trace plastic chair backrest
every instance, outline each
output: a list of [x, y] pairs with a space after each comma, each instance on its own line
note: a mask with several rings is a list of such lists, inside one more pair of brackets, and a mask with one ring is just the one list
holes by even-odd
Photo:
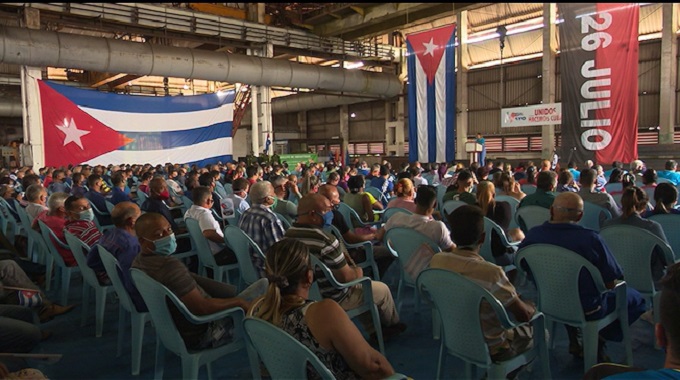
[[584, 227], [597, 231], [599, 231], [602, 223], [606, 220], [612, 219], [611, 213], [606, 209], [591, 202], [584, 201], [584, 213], [582, 218], [578, 224]]
[[285, 230], [286, 230], [291, 227], [291, 224], [282, 214], [278, 213], [275, 212], [275, 214], [279, 220], [282, 224]]
[[26, 230], [31, 229], [32, 223], [32, 221], [30, 217], [27, 213], [25, 209], [17, 203], [14, 205], [16, 206], [17, 214], [18, 214], [22, 225]]
[[498, 202], [502, 202], [501, 201], [509, 203], [514, 214], [518, 208], [520, 201], [513, 197], [508, 195], [496, 195], [494, 199]]
[[87, 264], [87, 260], [86, 255], [90, 252], [90, 247], [74, 235], [67, 231], [64, 231], [65, 239], [71, 250], [83, 277], [87, 283], [96, 288], [101, 286], [93, 269], [90, 268]]
[[390, 219], [389, 218], [395, 214], [400, 213], [404, 213], [410, 215], [414, 213], [406, 209], [397, 207], [390, 207], [385, 210], [383, 214], [383, 221], [385, 222]]
[[228, 195], [223, 185], [218, 181], [216, 181], [215, 184], [215, 192], [222, 198], [226, 197]]
[[598, 269], [586, 259], [574, 252], [565, 248], [548, 244], [533, 244], [519, 250], [515, 261], [518, 268], [522, 268], [523, 261], [525, 262], [534, 278], [538, 290], [539, 310], [549, 317], [559, 317], [560, 320], [567, 321], [574, 325], [585, 324], [585, 317], [580, 300], [579, 287], [579, 277], [581, 270], [585, 268], [590, 274], [599, 293], [605, 292], [606, 288], [600, 273]]
[[459, 207], [467, 205], [467, 203], [463, 201], [455, 200], [449, 200], [445, 202], [444, 203], [442, 209], [444, 214], [447, 216], [451, 214], [453, 211]]
[[338, 210], [341, 214], [347, 225], [351, 228], [355, 225], [355, 220], [357, 223], [361, 223], [361, 219], [354, 209], [353, 209], [348, 205], [344, 203], [340, 203], [338, 206]]
[[225, 192], [228, 194], [226, 195], [233, 194], [233, 188], [231, 183], [226, 183], [223, 185]]
[[172, 300], [172, 301], [178, 309], [185, 309], [185, 313], [189, 313], [185, 306], [171, 291], [139, 269], [131, 268], [131, 275], [135, 284], [147, 306], [155, 326], [163, 328], [156, 328], [157, 335], [167, 349], [181, 356], [187, 355], [187, 350], [184, 342], [171, 316], [166, 297]]
[[384, 204], [384, 201], [386, 201], [386, 197], [382, 192], [381, 190], [375, 187], [369, 186], [365, 188], [365, 192], [369, 193], [378, 201]]
[[442, 251], [437, 243], [428, 237], [421, 233], [412, 229], [401, 227], [396, 227], [388, 230], [384, 238], [387, 246], [394, 256], [398, 256], [402, 278], [407, 284], [415, 285], [415, 278], [411, 278], [403, 268], [409, 263], [409, 261], [422, 245], [426, 244], [436, 253]]
[[663, 230], [668, 242], [677, 258], [680, 253], [680, 233], [678, 233], [680, 230], [680, 215], [674, 214], [657, 214], [650, 217], [649, 219], [658, 222], [661, 226]]
[[651, 232], [638, 227], [627, 225], [612, 225], [604, 228], [600, 231], [600, 235], [605, 241], [610, 250], [623, 270], [626, 282], [633, 288], [642, 293], [651, 294], [655, 292], [654, 281], [652, 277], [651, 266], [651, 258], [655, 247], [659, 247], [663, 252], [666, 264], [670, 265], [676, 261], [673, 251], [669, 245]]
[[121, 275], [122, 270], [117, 259], [106, 249], [100, 245], [97, 245], [97, 249], [108, 276], [118, 296], [120, 302], [124, 309], [125, 309], [129, 312], [136, 312], [136, 308], [123, 282]]
[[487, 261], [495, 264], [495, 260], [493, 256], [491, 243], [492, 239], [493, 231], [498, 235], [501, 240], [502, 244], [507, 247], [510, 246], [510, 242], [508, 240], [502, 228], [496, 223], [490, 219], [484, 216], [484, 223], [485, 239], [483, 243], [480, 248], [479, 254]]
[[436, 186], [437, 194], [437, 208], [441, 211], [443, 208], [443, 200], [444, 196], [446, 193], [446, 186], [440, 184]]
[[192, 218], [186, 218], [185, 220], [187, 229], [189, 233], [190, 237], [194, 244], [195, 249], [198, 253], [198, 256], [202, 263], [207, 266], [213, 268], [217, 266], [208, 241], [203, 234], [198, 221]]
[[523, 192], [528, 195], [533, 194], [535, 193], [537, 188], [536, 185], [528, 184], [524, 184], [520, 186], [522, 191]]
[[182, 202], [187, 208], [187, 209], [193, 205], [193, 201], [186, 196], [187, 195], [182, 195], [181, 198]]
[[45, 247], [54, 259], [58, 266], [65, 267], [65, 263], [62, 257], [59, 253], [57, 249], [55, 244], [58, 244], [59, 239], [55, 235], [53, 231], [43, 222], [40, 220], [38, 220], [38, 224], [41, 231], [41, 235], [44, 242], [45, 243]]
[[[480, 303], [484, 301], [488, 302], [501, 320], [509, 321], [506, 311], [496, 298], [481, 286], [459, 274], [448, 270], [430, 268], [422, 271], [417, 280], [417, 287], [423, 293], [429, 294], [441, 318], [443, 330], [443, 343], [450, 353], [467, 361], [480, 366], [489, 366], [492, 362], [481, 325], [480, 316]], [[455, 288], [455, 292], [450, 291]]]
[[112, 214], [113, 210], [115, 206], [114, 204], [107, 200], [105, 202], [108, 214]]
[[614, 200], [616, 204], [620, 207], [621, 207], [621, 200], [623, 193], [617, 192], [618, 193], [610, 194]]
[[147, 194], [140, 190], [138, 190], [136, 194], [137, 194], [138, 200], [138, 205], [141, 207], [142, 204], [147, 200], [148, 196]]
[[620, 192], [622, 189], [622, 183], [620, 182], [616, 182], [618, 183], [607, 183], [605, 186], [605, 190], [609, 193], [611, 194], [613, 192]]
[[224, 236], [226, 244], [235, 252], [239, 266], [241, 276], [244, 282], [249, 285], [253, 283], [260, 278], [253, 265], [250, 251], [253, 249], [264, 259], [264, 255], [258, 245], [237, 226], [229, 225], [224, 230]]
[[312, 365], [322, 379], [336, 379], [333, 375], [312, 351], [283, 330], [266, 321], [256, 318], [245, 318], [244, 323], [244, 328], [249, 339], [273, 379], [307, 379], [307, 362]]
[[516, 216], [517, 224], [525, 233], [535, 226], [542, 224], [550, 219], [550, 210], [539, 206], [528, 205], [530, 206], [524, 206], [517, 209]]

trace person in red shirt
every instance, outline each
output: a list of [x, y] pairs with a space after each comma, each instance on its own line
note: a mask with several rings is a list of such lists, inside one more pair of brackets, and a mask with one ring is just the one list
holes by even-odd
[[102, 235], [93, 222], [94, 218], [94, 214], [87, 198], [80, 196], [71, 196], [66, 199], [64, 204], [67, 218], [65, 225], [65, 229], [90, 247], [98, 243]]
[[37, 221], [41, 221], [49, 227], [59, 241], [52, 239], [51, 243], [54, 244], [57, 250], [67, 266], [76, 266], [77, 264], [70, 250], [66, 244], [64, 233], [64, 229], [66, 222], [66, 213], [64, 203], [69, 196], [66, 192], [56, 192], [51, 195], [47, 202], [49, 211], [40, 213], [33, 222], [32, 227], [37, 231], [41, 231]]

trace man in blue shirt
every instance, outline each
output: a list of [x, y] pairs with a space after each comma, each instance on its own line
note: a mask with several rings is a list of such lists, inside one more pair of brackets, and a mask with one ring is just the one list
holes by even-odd
[[85, 196], [96, 208], [98, 212], [94, 212], [101, 226], [111, 225], [111, 217], [107, 210], [105, 197], [101, 194], [102, 180], [102, 176], [95, 174], [93, 174], [88, 177], [87, 181], [89, 190], [85, 194]]
[[113, 174], [112, 179], [113, 188], [112, 193], [111, 202], [115, 205], [121, 202], [128, 201], [132, 201], [129, 195], [125, 192], [126, 182], [123, 173], [119, 171]]
[[[550, 221], [529, 230], [525, 238], [520, 245], [519, 249], [534, 244], [552, 244], [568, 249], [584, 257], [598, 269], [607, 288], [612, 289], [623, 276], [623, 271], [605, 243], [598, 233], [577, 224], [583, 216], [584, 204], [582, 199], [577, 193], [569, 192], [563, 192], [556, 197], [550, 209], [551, 217]], [[586, 320], [594, 320], [599, 319], [612, 312], [615, 308], [615, 293], [610, 291], [601, 296], [594, 284], [593, 280], [589, 274], [582, 272], [579, 278], [579, 292], [581, 296], [581, 302]], [[645, 310], [645, 302], [638, 291], [628, 286], [627, 291], [627, 297], [629, 324], [635, 322]], [[623, 337], [619, 322], [614, 322], [600, 331], [600, 336], [607, 340], [621, 341]], [[570, 352], [575, 355], [580, 356], [582, 351], [576, 338], [576, 329], [568, 327], [570, 342]], [[605, 361], [604, 342], [601, 338], [598, 353], [598, 361]]]
[[680, 185], [680, 173], [676, 171], [677, 169], [677, 162], [674, 160], [668, 160], [665, 165], [665, 170], [657, 172], [658, 178], [664, 178], [669, 180], [672, 184], [676, 186]]

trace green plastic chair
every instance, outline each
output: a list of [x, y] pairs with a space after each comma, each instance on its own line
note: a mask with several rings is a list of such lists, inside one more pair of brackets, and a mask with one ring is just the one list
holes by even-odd
[[[37, 263], [46, 264], [48, 254], [43, 248], [44, 245], [39, 244], [36, 240], [36, 236], [40, 236], [40, 234], [35, 232], [31, 227], [32, 225], [32, 221], [23, 207], [18, 204], [18, 201], [15, 205], [24, 231], [26, 232], [27, 240], [27, 249], [28, 255], [33, 262]], [[50, 283], [51, 273], [46, 273], [46, 290], [50, 290]]]
[[533, 194], [535, 193], [537, 189], [536, 185], [528, 184], [524, 184], [520, 186], [522, 191], [523, 192], [527, 195]]
[[436, 186], [437, 196], [437, 205], [438, 211], [443, 212], [443, 206], [444, 202], [443, 199], [446, 192], [447, 187], [443, 185], [440, 184]]
[[518, 208], [515, 216], [516, 222], [520, 229], [526, 234], [530, 229], [534, 227], [542, 224], [546, 221], [550, 220], [550, 210], [539, 206], [529, 205]]
[[[626, 355], [626, 365], [632, 365], [632, 348], [628, 320], [626, 290], [627, 285], [625, 281], [618, 282], [612, 290], [607, 289], [598, 269], [586, 259], [574, 252], [558, 246], [547, 244], [533, 244], [519, 250], [516, 259], [516, 266], [522, 269], [522, 264], [526, 263], [534, 278], [538, 293], [538, 309], [545, 314], [548, 326], [551, 331], [550, 337], [554, 342], [556, 322], [581, 328], [583, 333], [584, 367], [584, 372], [597, 363], [598, 333], [601, 329], [618, 320], [622, 329]], [[585, 269], [591, 276], [598, 292], [602, 294], [609, 291], [616, 292], [616, 309], [599, 320], [587, 321], [581, 305], [578, 286], [580, 272]]]
[[[148, 195], [142, 191], [137, 191], [137, 203], [140, 208], [141, 208], [142, 204], [148, 199]], [[182, 199], [184, 199], [183, 197]]]
[[[382, 224], [382, 221], [374, 222], [363, 222], [356, 211], [346, 204], [341, 202], [338, 206], [338, 210], [341, 214], [346, 223], [350, 228], [359, 227], [365, 227], [378, 226]], [[385, 211], [373, 210], [374, 214], [380, 214]]]
[[98, 252], [107, 274], [119, 299], [119, 315], [118, 328], [117, 351], [117, 357], [121, 356], [122, 352], [122, 346], [124, 341], [126, 314], [129, 313], [131, 322], [131, 371], [132, 375], [139, 375], [140, 371], [142, 347], [145, 327], [146, 323], [152, 320], [148, 312], [138, 312], [127, 290], [124, 285], [120, 273], [121, 269], [118, 261], [110, 252], [100, 245], [98, 245]]
[[383, 205], [387, 204], [388, 200], [387, 196], [378, 188], [370, 186], [366, 187], [365, 188], [365, 192], [370, 193], [375, 199], [383, 204]]
[[447, 217], [449, 215], [456, 209], [467, 204], [466, 202], [457, 200], [449, 200], [445, 202], [444, 203], [442, 207], [443, 216]]
[[196, 249], [200, 263], [200, 271], [203, 276], [206, 276], [206, 268], [211, 268], [213, 272], [213, 279], [221, 283], [224, 279], [228, 283], [230, 283], [229, 274], [229, 270], [238, 269], [239, 267], [238, 263], [226, 265], [219, 265], [216, 263], [209, 244], [209, 241], [204, 237], [197, 220], [192, 218], [186, 218], [186, 225], [193, 243]]
[[225, 242], [236, 254], [241, 280], [241, 284], [246, 286], [240, 286], [241, 290], [255, 282], [260, 278], [258, 273], [254, 267], [251, 256], [251, 249], [264, 259], [265, 257], [260, 248], [250, 237], [237, 226], [229, 225], [223, 231]]
[[[479, 253], [486, 261], [496, 264], [496, 262], [492, 252], [492, 244], [491, 242], [493, 233], [496, 233], [500, 239], [503, 246], [507, 248], [517, 249], [519, 242], [510, 243], [502, 228], [497, 223], [486, 217], [484, 217], [484, 222], [485, 240], [481, 246]], [[508, 265], [503, 268], [506, 272], [514, 268], [514, 265]]]
[[506, 202], [510, 204], [511, 210], [511, 221], [508, 229], [519, 228], [517, 224], [515, 216], [519, 205], [520, 201], [513, 197], [508, 195], [495, 195], [495, 201], [500, 202]]
[[662, 250], [667, 266], [671, 265], [677, 261], [672, 248], [664, 241], [649, 231], [638, 227], [627, 225], [612, 225], [601, 229], [600, 234], [623, 270], [626, 281], [631, 287], [639, 291], [646, 300], [648, 305], [652, 305], [655, 322], [659, 322], [660, 311], [659, 306], [659, 298], [662, 292], [656, 291], [650, 265], [655, 246]]
[[[256, 318], [246, 318], [243, 324], [249, 344], [251, 344], [273, 379], [307, 379], [307, 363], [311, 364], [319, 375], [321, 379], [332, 380], [334, 376], [312, 351], [283, 330], [266, 321]], [[259, 366], [253, 370], [260, 370]]]
[[440, 247], [428, 237], [412, 229], [401, 227], [396, 227], [388, 230], [385, 235], [384, 240], [391, 253], [397, 258], [400, 265], [400, 276], [397, 293], [397, 309], [400, 313], [403, 302], [403, 291], [405, 287], [409, 287], [414, 288], [415, 308], [417, 314], [419, 310], [419, 294], [416, 289], [416, 279], [411, 277], [404, 269], [409, 261], [422, 245], [426, 244], [436, 253], [441, 251]]
[[650, 217], [649, 219], [658, 222], [661, 226], [663, 230], [668, 242], [676, 256], [680, 254], [680, 233], [678, 233], [680, 230], [680, 215], [674, 214], [657, 214]]
[[577, 223], [582, 226], [596, 231], [600, 231], [600, 227], [604, 221], [613, 219], [611, 213], [606, 209], [591, 202], [584, 201], [584, 211], [582, 219]]
[[[197, 379], [200, 366], [207, 365], [208, 379], [212, 379], [212, 372], [211, 363], [228, 354], [233, 353], [245, 348], [243, 327], [244, 311], [240, 308], [232, 308], [208, 315], [197, 316], [190, 312], [174, 293], [139, 269], [132, 268], [130, 273], [148, 308], [157, 333], [157, 344], [155, 370], [155, 378], [159, 379], [163, 377], [165, 353], [166, 349], [179, 356], [182, 363], [182, 379]], [[172, 318], [166, 299], [170, 299], [184, 317], [194, 324], [203, 324], [231, 317], [234, 323], [234, 337], [230, 343], [214, 348], [210, 348], [199, 351], [188, 350]], [[249, 352], [251, 368], [256, 368], [255, 359]], [[259, 378], [259, 371], [253, 374], [253, 378]]]
[[404, 213], [410, 215], [414, 213], [406, 209], [397, 207], [391, 207], [384, 210], [383, 215], [383, 222], [388, 222], [389, 218], [398, 213]]
[[319, 301], [323, 299], [320, 293], [317, 281], [319, 270], [330, 283], [333, 288], [338, 289], [342, 289], [351, 288], [357, 285], [361, 285], [363, 296], [363, 303], [359, 307], [349, 310], [345, 310], [350, 319], [356, 317], [366, 312], [370, 312], [376, 335], [378, 342], [380, 352], [385, 355], [384, 343], [380, 319], [377, 307], [373, 301], [372, 284], [372, 280], [366, 276], [344, 283], [339, 282], [334, 276], [331, 270], [321, 261], [314, 255], [310, 255], [315, 275], [315, 280], [312, 289], [310, 289], [310, 298]]
[[373, 243], [370, 241], [365, 241], [358, 243], [350, 243], [346, 241], [340, 232], [335, 226], [331, 225], [330, 228], [331, 233], [340, 241], [344, 244], [347, 249], [359, 248], [363, 248], [365, 253], [366, 259], [362, 262], [355, 263], [363, 269], [367, 268], [371, 268], [374, 280], [379, 281], [380, 279], [379, 271], [374, 256], [373, 247]]
[[22, 231], [22, 225], [20, 225], [14, 217], [14, 214], [6, 200], [0, 198], [0, 230], [7, 238], [11, 244], [14, 244], [17, 235], [24, 235], [25, 237], [25, 232]]
[[476, 283], [455, 272], [431, 268], [421, 272], [417, 280], [418, 289], [424, 295], [429, 295], [436, 306], [441, 321], [442, 333], [436, 379], [442, 378], [442, 371], [447, 353], [465, 361], [465, 378], [472, 378], [472, 366], [489, 369], [487, 379], [504, 379], [509, 372], [536, 359], [542, 369], [542, 378], [549, 379], [551, 375], [547, 346], [545, 339], [545, 323], [543, 314], [539, 311], [526, 324], [531, 323], [534, 334], [533, 338], [534, 344], [533, 348], [506, 361], [496, 363], [492, 360], [484, 337], [479, 306], [485, 300], [495, 312], [504, 329], [510, 329], [519, 326], [510, 320], [504, 307], [493, 295]]
[[83, 300], [81, 322], [80, 327], [85, 326], [90, 295], [90, 287], [95, 291], [95, 334], [97, 338], [102, 336], [107, 294], [113, 290], [112, 286], [100, 284], [94, 271], [87, 264], [86, 256], [91, 248], [74, 235], [65, 230], [65, 238], [75, 258], [84, 280], [82, 294]]
[[[45, 248], [48, 253], [48, 257], [46, 265], [46, 273], [51, 273], [55, 263], [60, 272], [60, 305], [67, 305], [71, 278], [73, 273], [79, 271], [79, 267], [77, 266], [71, 267], [67, 266], [56, 248], [55, 243], [65, 248], [70, 249], [67, 245], [60, 241], [49, 227], [39, 220], [38, 223]], [[46, 284], [49, 283], [49, 279], [46, 279]]]
[[284, 228], [284, 230], [286, 230], [291, 227], [291, 224], [285, 216], [279, 213], [274, 212], [274, 213], [282, 224]]
[[107, 212], [110, 214], [108, 215], [112, 214], [113, 210], [113, 208], [116, 206], [113, 203], [108, 200], [105, 201]]
[[99, 210], [93, 202], [88, 199], [88, 203], [89, 202], [92, 209], [95, 214], [95, 218], [93, 220], [98, 229], [102, 232], [106, 230], [114, 227], [113, 224], [107, 225], [102, 225], [100, 224], [98, 216], [110, 216], [110, 213], [108, 211], [106, 212]]

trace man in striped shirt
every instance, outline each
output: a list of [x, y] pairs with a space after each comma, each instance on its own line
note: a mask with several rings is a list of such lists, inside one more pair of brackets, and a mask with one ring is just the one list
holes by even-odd
[[94, 214], [88, 201], [84, 196], [71, 195], [66, 199], [64, 205], [66, 213], [66, 217], [65, 230], [72, 234], [90, 247], [98, 243], [102, 235], [93, 222]]
[[[298, 208], [298, 221], [286, 231], [285, 237], [300, 240], [309, 247], [310, 253], [314, 255], [328, 267], [339, 282], [344, 283], [363, 277], [362, 268], [357, 267], [347, 251], [346, 247], [330, 233], [323, 230], [324, 226], [330, 227], [333, 217], [331, 202], [321, 194], [308, 194], [299, 201]], [[372, 288], [373, 298], [379, 313], [385, 339], [404, 330], [406, 326], [400, 322], [390, 290], [384, 283], [377, 281], [372, 281]], [[361, 305], [363, 301], [363, 288], [360, 284], [349, 288], [335, 289], [320, 271], [314, 274], [323, 298], [331, 298], [340, 304], [344, 310], [351, 310]], [[359, 318], [362, 324], [369, 333], [374, 331], [370, 314], [365, 313]]]

